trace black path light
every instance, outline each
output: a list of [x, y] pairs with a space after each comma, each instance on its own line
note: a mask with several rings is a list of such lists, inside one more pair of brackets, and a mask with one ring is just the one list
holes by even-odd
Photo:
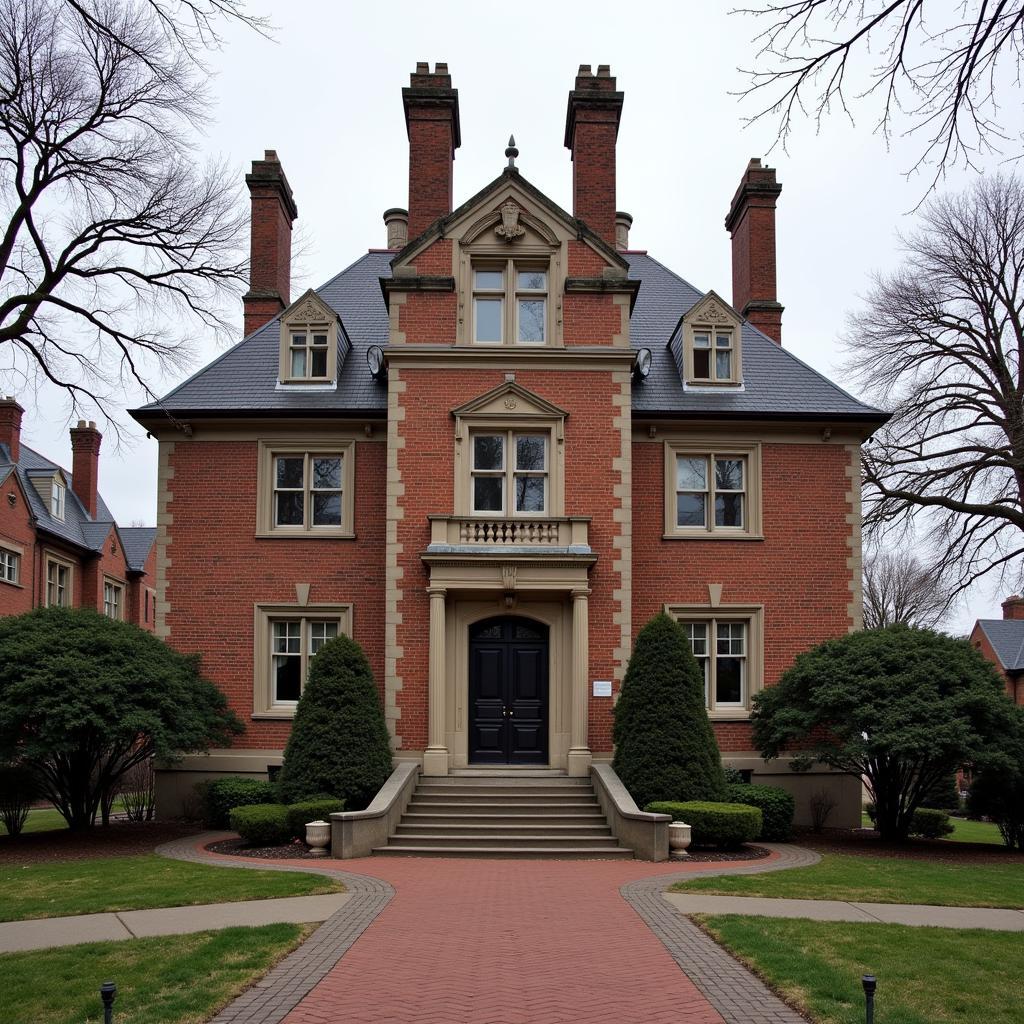
[[113, 1020], [113, 1006], [117, 993], [117, 989], [116, 984], [111, 981], [105, 981], [100, 988], [100, 994], [104, 1009], [104, 1024], [112, 1024]]
[[863, 975], [861, 980], [866, 1002], [866, 1024], [874, 1024], [874, 996], [877, 985], [877, 978], [873, 975]]

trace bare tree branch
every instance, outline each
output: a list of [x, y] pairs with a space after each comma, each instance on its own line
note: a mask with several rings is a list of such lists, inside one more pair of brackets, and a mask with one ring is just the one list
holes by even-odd
[[776, 118], [779, 143], [785, 148], [796, 118], [808, 115], [819, 129], [824, 118], [838, 110], [852, 120], [855, 106], [870, 109], [875, 129], [889, 142], [894, 132], [920, 139], [921, 150], [909, 173], [932, 167], [931, 191], [950, 167], [961, 166], [979, 170], [979, 157], [1005, 153], [1018, 160], [1024, 152], [1024, 134], [1020, 122], [1020, 75], [1024, 52], [1024, 0], [964, 0], [926, 9], [925, 0], [764, 0], [755, 7], [739, 8], [732, 13], [757, 17], [766, 25], [756, 36], [756, 66], [742, 70], [751, 83], [740, 95], [759, 104], [747, 123]]
[[190, 339], [198, 331], [226, 338], [247, 271], [244, 242], [246, 219], [238, 176], [221, 163], [198, 160], [195, 139], [208, 122], [209, 107], [203, 54], [222, 45], [221, 26], [232, 20], [265, 34], [267, 21], [247, 14], [242, 0], [0, 0], [0, 378], [26, 383], [42, 379], [66, 391], [73, 411], [110, 417], [126, 387], [146, 393], [160, 371], [187, 363]]
[[914, 555], [908, 547], [896, 549], [869, 549], [864, 556], [863, 588], [864, 628], [881, 628], [901, 623], [912, 627], [935, 628], [941, 623], [950, 609], [952, 598], [948, 581]]
[[1024, 182], [1015, 176], [983, 177], [964, 194], [931, 198], [924, 206], [917, 231], [902, 240], [905, 257], [902, 267], [886, 277], [876, 276], [863, 310], [851, 318], [845, 341], [849, 357], [846, 369], [876, 403], [893, 410], [892, 420], [863, 449], [865, 527], [870, 535], [890, 547], [905, 544], [915, 531], [929, 539], [930, 570], [947, 586], [950, 599], [990, 573], [1020, 583], [1024, 545]]

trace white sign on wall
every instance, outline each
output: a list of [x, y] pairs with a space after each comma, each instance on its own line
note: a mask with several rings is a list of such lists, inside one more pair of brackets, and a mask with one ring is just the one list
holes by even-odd
[[601, 681], [595, 680], [592, 685], [594, 697], [612, 697], [612, 681]]

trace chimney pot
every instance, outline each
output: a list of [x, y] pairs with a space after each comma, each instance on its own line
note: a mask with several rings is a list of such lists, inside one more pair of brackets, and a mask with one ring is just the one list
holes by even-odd
[[250, 288], [243, 298], [244, 332], [247, 336], [284, 310], [290, 304], [290, 276], [292, 225], [298, 214], [292, 191], [275, 150], [265, 150], [264, 160], [253, 160], [251, 172], [245, 178], [251, 201]]
[[7, 446], [12, 462], [18, 462], [20, 455], [20, 438], [22, 417], [24, 410], [13, 396], [6, 396], [0, 402], [0, 442]]
[[781, 345], [781, 326], [783, 307], [777, 300], [775, 208], [782, 186], [777, 182], [775, 168], [763, 166], [759, 158], [750, 158], [724, 221], [732, 242], [733, 306], [756, 327]]
[[1024, 619], [1024, 598], [1016, 594], [1012, 594], [1002, 602], [1003, 618], [1006, 620], [1019, 620]]
[[622, 211], [617, 211], [615, 215], [615, 246], [617, 250], [622, 251], [628, 250], [629, 246], [629, 231], [634, 218], [629, 213]]
[[70, 434], [72, 450], [72, 489], [82, 503], [90, 517], [96, 519], [98, 504], [98, 466], [102, 435], [97, 429], [95, 422], [79, 421], [77, 427], [71, 429]]
[[402, 208], [390, 208], [384, 212], [383, 217], [387, 233], [387, 249], [403, 249], [408, 241], [408, 227], [409, 215], [408, 211]]
[[591, 65], [580, 65], [574, 88], [569, 92], [564, 144], [571, 151], [573, 164], [573, 213], [612, 247], [616, 244], [616, 168], [615, 149], [623, 102], [623, 93], [616, 91], [616, 79], [612, 76], [608, 65], [599, 65], [597, 76], [591, 75]]

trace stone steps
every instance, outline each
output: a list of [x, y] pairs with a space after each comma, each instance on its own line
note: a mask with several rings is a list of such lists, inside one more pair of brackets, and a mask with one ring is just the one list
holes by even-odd
[[612, 834], [589, 779], [547, 774], [473, 771], [473, 773], [421, 779], [406, 810], [386, 846], [376, 848], [373, 853], [390, 856], [481, 857], [534, 858], [549, 857], [582, 859], [632, 858], [632, 851], [621, 846]]

